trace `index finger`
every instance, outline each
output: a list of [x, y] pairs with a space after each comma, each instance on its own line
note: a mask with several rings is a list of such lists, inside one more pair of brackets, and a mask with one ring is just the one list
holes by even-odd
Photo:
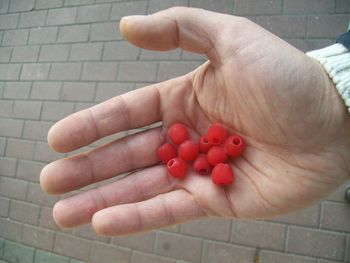
[[[104, 102], [87, 109], [75, 113], [61, 120], [51, 127], [48, 134], [48, 142], [51, 148], [59, 152], [68, 152], [89, 144], [103, 137], [125, 130], [139, 128], [161, 120], [159, 84], [153, 85], [129, 92], [119, 96], [110, 99]], [[165, 81], [162, 85], [168, 85]]]

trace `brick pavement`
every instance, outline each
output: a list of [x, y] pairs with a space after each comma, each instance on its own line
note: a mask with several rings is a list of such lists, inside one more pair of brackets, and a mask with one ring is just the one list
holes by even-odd
[[[315, 263], [350, 262], [350, 207], [343, 197], [345, 186], [319, 204], [298, 213], [264, 221], [240, 221], [216, 219], [198, 221], [160, 230], [128, 237], [109, 238], [96, 236], [89, 225], [67, 230], [59, 230], [52, 220], [52, 205], [61, 197], [45, 195], [38, 184], [38, 175], [44, 164], [66, 155], [51, 152], [46, 142], [47, 131], [54, 122], [74, 112], [112, 97], [145, 85], [181, 75], [195, 68], [204, 61], [203, 56], [180, 50], [161, 52], [142, 50], [131, 45], [122, 39], [117, 27], [120, 19], [124, 15], [152, 13], [175, 5], [198, 7], [224, 13], [245, 16], [271, 31], [303, 51], [319, 48], [330, 44], [338, 34], [346, 30], [350, 17], [350, 0], [122, 0], [0, 0], [0, 262], [25, 262], [32, 263], [57, 262], [67, 263], [96, 262], [165, 263], [206, 262]], [[96, 146], [109, 140], [105, 139], [92, 145]]]

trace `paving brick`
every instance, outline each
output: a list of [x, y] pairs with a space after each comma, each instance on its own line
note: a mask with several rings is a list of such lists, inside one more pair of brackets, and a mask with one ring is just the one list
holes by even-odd
[[11, 100], [0, 100], [0, 117], [4, 117], [8, 118], [12, 116], [13, 101]]
[[54, 45], [48, 45], [42, 46], [40, 52], [39, 61], [44, 62], [52, 62], [67, 61], [68, 59], [69, 52], [70, 48], [70, 44], [58, 44]]
[[29, 246], [50, 251], [52, 249], [54, 240], [54, 236], [55, 232], [50, 230], [40, 228], [35, 226], [25, 225], [23, 226], [22, 237], [22, 242], [25, 244], [29, 245]]
[[44, 26], [46, 17], [47, 11], [33, 11], [31, 12], [25, 13], [21, 13], [19, 23], [19, 27], [24, 28], [33, 27], [37, 27]]
[[92, 24], [91, 29], [90, 36], [90, 40], [93, 41], [103, 41], [114, 40], [118, 40], [122, 39], [122, 37], [118, 28], [118, 24], [115, 22], [109, 22], [107, 23], [100, 23]]
[[50, 64], [46, 63], [35, 63], [31, 64], [24, 64], [22, 69], [21, 78], [23, 80], [46, 80], [48, 77], [49, 72]]
[[348, 236], [347, 239], [347, 244], [346, 251], [345, 260], [348, 262], [350, 262], [350, 251], [349, 253], [350, 249], [350, 236]]
[[201, 249], [202, 245], [202, 241], [197, 238], [182, 236], [175, 234], [167, 233], [163, 233], [159, 232], [157, 237], [155, 251], [157, 254], [178, 259], [180, 259], [195, 263], [196, 262], [200, 262]]
[[15, 118], [30, 119], [39, 119], [42, 103], [38, 101], [15, 101], [14, 105], [13, 110], [12, 116]]
[[349, 204], [336, 203], [330, 202], [323, 202], [322, 205], [322, 210], [321, 225], [320, 223], [321, 228], [333, 230], [346, 232], [350, 233], [350, 226], [349, 222], [350, 214], [350, 208]]
[[211, 218], [213, 219], [201, 220], [188, 223], [182, 225], [181, 230], [182, 233], [189, 235], [224, 241], [229, 241], [230, 237], [230, 232], [231, 220], [223, 219]]
[[161, 0], [163, 1], [155, 0], [149, 0], [148, 13], [150, 13], [151, 14], [165, 9], [176, 6], [188, 6], [188, 1], [186, 0]]
[[10, 241], [6, 241], [4, 252], [3, 259], [10, 262], [22, 263], [27, 262], [33, 262], [34, 258], [35, 249], [30, 247], [26, 246], [16, 243]]
[[37, 140], [46, 141], [47, 137], [48, 131], [53, 124], [52, 122], [34, 121], [26, 121], [24, 127], [23, 137], [24, 139], [28, 139]]
[[266, 222], [260, 221], [244, 221], [234, 220], [232, 223], [232, 231], [231, 242], [242, 245], [252, 246], [260, 248], [268, 248], [276, 250], [283, 250], [284, 246], [285, 234], [285, 225]]
[[6, 156], [24, 159], [31, 159], [33, 155], [35, 146], [35, 142], [27, 140], [17, 139], [8, 139], [7, 144], [6, 152]]
[[90, 108], [91, 107], [95, 105], [95, 103], [89, 103], [80, 102], [76, 103], [76, 104], [74, 112], [75, 110], [75, 112], [80, 111], [84, 109]]
[[[319, 259], [318, 263], [339, 263], [339, 261], [328, 260], [324, 259]], [[347, 260], [346, 263], [348, 263]], [[342, 260], [341, 262], [343, 262]]]
[[176, 49], [169, 51], [154, 51], [142, 49], [141, 51], [140, 58], [142, 60], [180, 60], [181, 56], [181, 51], [180, 49]]
[[9, 217], [14, 220], [17, 221], [34, 225], [36, 225], [38, 221], [39, 217], [40, 208], [39, 206], [30, 204], [26, 202], [11, 200]]
[[202, 8], [216, 12], [231, 14], [232, 14], [233, 10], [233, 0], [189, 0], [189, 6], [192, 7]]
[[113, 62], [89, 62], [84, 64], [84, 67], [82, 76], [82, 80], [87, 80], [100, 81], [98, 80], [104, 81], [108, 81], [115, 80], [117, 72], [117, 63]]
[[77, 9], [75, 8], [61, 8], [57, 9], [52, 9], [48, 11], [47, 24], [48, 25], [60, 25], [73, 24], [75, 21]]
[[[290, 16], [287, 15], [283, 16], [262, 16], [257, 18], [257, 23], [268, 30], [277, 35], [280, 37], [299, 38], [304, 37], [306, 32], [305, 31], [305, 27], [306, 21], [305, 17], [301, 16]], [[292, 23], [293, 27], [290, 26]]]
[[[21, 238], [22, 224], [19, 223], [11, 220], [9, 219], [0, 218], [0, 236], [3, 238], [19, 242]], [[1, 178], [0, 176], [0, 180], [1, 182]], [[1, 184], [0, 187], [1, 189]]]
[[350, 12], [350, 2], [347, 0], [336, 0], [336, 12], [339, 13], [345, 13]]
[[160, 62], [159, 64], [157, 76], [157, 81], [162, 81], [166, 80], [183, 75], [184, 75], [192, 71], [196, 68], [202, 63], [198, 62]]
[[103, 60], [135, 60], [138, 58], [139, 52], [140, 49], [134, 46], [128, 42], [126, 41], [119, 41], [117, 42], [109, 42], [105, 44], [104, 52], [103, 53]]
[[346, 31], [349, 21], [349, 15], [338, 15], [313, 15], [309, 16], [307, 27], [307, 36], [309, 37], [330, 38], [334, 38]]
[[24, 200], [28, 183], [24, 181], [12, 178], [4, 177], [0, 177], [0, 195], [10, 198], [18, 199], [20, 200]]
[[51, 67], [51, 69], [49, 79], [52, 80], [77, 80], [81, 77], [80, 76], [82, 65], [81, 63], [53, 63]]
[[58, 100], [60, 96], [61, 86], [62, 84], [59, 82], [34, 82], [32, 88], [30, 96], [31, 99], [50, 100]]
[[110, 239], [109, 237], [101, 236], [96, 234], [91, 225], [92, 224], [87, 224], [75, 228], [74, 231], [74, 235], [85, 239], [94, 240], [106, 243], [109, 243]]
[[99, 102], [102, 101], [109, 99], [118, 95], [120, 95], [132, 90], [133, 90], [133, 85], [129, 83], [122, 83], [115, 82], [111, 83], [98, 83], [97, 89], [96, 92], [96, 96], [95, 100]]
[[237, 0], [235, 1], [234, 10], [234, 14], [243, 16], [250, 15], [259, 15], [276, 14], [280, 14], [282, 10], [282, 5], [281, 0], [265, 0], [261, 1], [251, 0]]
[[21, 65], [19, 64], [0, 64], [0, 79], [3, 80], [18, 80], [20, 72]]
[[15, 47], [13, 50], [11, 60], [13, 62], [36, 62], [38, 57], [39, 51], [39, 46], [26, 46], [24, 47]]
[[0, 176], [3, 176], [14, 177], [14, 176], [16, 172], [16, 159], [8, 158], [4, 157], [0, 157]]
[[205, 241], [204, 246], [203, 263], [210, 263], [214, 262], [219, 263], [232, 263], [251, 262], [255, 262], [254, 257], [255, 259], [255, 249], [234, 245], [223, 243], [209, 241]]
[[7, 143], [7, 139], [5, 138], [1, 138], [0, 136], [0, 155], [4, 155], [5, 153], [5, 148]]
[[70, 263], [70, 259], [67, 257], [62, 256], [58, 255], [48, 252], [36, 249], [34, 263]]
[[31, 84], [30, 82], [6, 82], [3, 94], [3, 98], [10, 99], [27, 99], [29, 96]]
[[100, 263], [102, 257], [104, 263], [112, 263], [116, 262], [125, 263], [129, 262], [131, 254], [129, 250], [121, 249], [122, 248], [117, 248], [114, 246], [98, 243], [94, 243], [92, 249], [91, 262], [94, 263]]
[[279, 217], [272, 219], [270, 221], [277, 222], [285, 223], [289, 224], [307, 226], [314, 227], [318, 227], [319, 223], [320, 211], [320, 205], [318, 204], [311, 207], [298, 212], [294, 212], [294, 213]]
[[288, 263], [317, 263], [317, 260], [309, 257], [298, 256], [292, 254], [280, 253], [272, 251], [262, 250], [259, 255], [259, 263], [281, 263], [279, 262]]
[[79, 42], [85, 42], [88, 40], [89, 30], [89, 25], [74, 25], [70, 26], [65, 26], [60, 28], [58, 36], [58, 42], [66, 42], [70, 43]]
[[10, 47], [0, 47], [0, 63], [6, 63], [10, 61], [10, 56], [12, 52], [12, 48]]
[[121, 62], [119, 67], [118, 80], [123, 81], [133, 81], [152, 82], [156, 80], [157, 63], [155, 62], [149, 62], [139, 61], [137, 62]]
[[348, 202], [345, 198], [345, 192], [347, 187], [350, 186], [350, 181], [346, 182], [341, 186], [332, 194], [325, 199], [327, 200], [339, 202], [348, 203]]
[[42, 116], [42, 120], [50, 120], [55, 121], [59, 120], [68, 115], [73, 113], [74, 107], [74, 103], [66, 102], [44, 102], [43, 105]]
[[101, 5], [96, 5], [79, 7], [78, 12], [77, 19], [77, 23], [85, 23], [108, 21], [109, 17], [111, 6], [110, 4], [105, 4]]
[[2, 14], [4, 15], [0, 15], [0, 30], [8, 29], [12, 29], [16, 28], [18, 23], [19, 17], [19, 15], [17, 14]]
[[298, 227], [292, 227], [292, 225], [289, 229], [289, 234], [287, 237], [287, 252], [297, 253], [303, 255], [319, 257], [327, 259], [343, 260], [345, 240], [345, 235], [340, 234], [332, 232]]
[[30, 30], [29, 40], [29, 44], [45, 44], [54, 43], [56, 40], [58, 29], [58, 27], [44, 27], [40, 28], [34, 28]]
[[103, 43], [85, 43], [81, 44], [73, 44], [71, 49], [70, 56], [69, 60], [74, 61], [81, 61], [96, 60], [100, 60], [102, 55], [102, 53]]
[[117, 237], [116, 237], [112, 239], [112, 243], [116, 245], [134, 250], [146, 252], [152, 252], [153, 250], [156, 234], [155, 232], [145, 232], [147, 233], [142, 233], [129, 236]]
[[[89, 258], [90, 246], [90, 242], [86, 240], [68, 235], [61, 233], [57, 233], [56, 236], [54, 246], [54, 252], [79, 259], [86, 260]], [[105, 262], [107, 263], [108, 262], [104, 259], [108, 256], [104, 255], [103, 254], [104, 262]], [[98, 259], [101, 260], [102, 257]]]
[[94, 97], [95, 89], [95, 83], [91, 82], [65, 82], [62, 89], [62, 94], [61, 99], [67, 101], [92, 101]]
[[34, 160], [44, 162], [51, 162], [64, 157], [64, 154], [59, 153], [55, 152], [49, 147], [47, 143], [41, 142], [37, 142], [33, 158]]
[[36, 4], [35, 8], [38, 9], [46, 9], [62, 7], [63, 3], [63, 0], [36, 0]]
[[11, 0], [3, 0], [1, 1], [0, 2], [0, 13], [7, 13], [9, 5], [9, 1]]
[[117, 3], [112, 5], [111, 15], [111, 19], [115, 20], [119, 20], [121, 17], [131, 15], [145, 15], [147, 12], [147, 1], [127, 1], [129, 2], [125, 2]]
[[29, 33], [28, 29], [14, 29], [16, 30], [12, 30], [4, 31], [2, 42], [2, 45], [5, 46], [10, 46], [25, 45], [27, 42]]
[[65, 0], [65, 6], [76, 6], [85, 5], [94, 4], [95, 2], [95, 0]]
[[335, 8], [335, 1], [333, 0], [311, 0], [307, 1], [301, 0], [285, 0], [284, 8], [284, 12], [288, 14], [306, 14], [313, 13], [311, 14], [326, 13], [333, 13]]
[[[11, 200], [3, 197], [0, 197], [0, 217], [7, 217], [9, 212], [10, 201]], [[0, 259], [1, 257], [1, 251], [0, 252]], [[1, 247], [1, 244], [0, 246]], [[0, 249], [1, 250], [1, 248]]]
[[39, 176], [41, 171], [45, 164], [43, 163], [31, 161], [23, 160], [19, 160], [18, 162], [18, 166], [16, 176], [18, 178], [26, 180], [26, 181], [39, 182]]
[[10, 1], [9, 12], [17, 12], [26, 11], [30, 11], [33, 9], [34, 9], [35, 0], [12, 0]]
[[178, 263], [182, 262], [184, 263], [184, 261], [176, 261], [172, 259], [159, 256], [153, 255], [148, 254], [139, 252], [133, 252], [131, 260], [131, 263], [174, 263], [178, 262]]
[[23, 126], [23, 121], [21, 120], [5, 119], [1, 119], [0, 117], [0, 136], [11, 137], [21, 137], [22, 130]]
[[[29, 183], [28, 186], [28, 192], [26, 200], [34, 204], [45, 206], [52, 206], [58, 201], [58, 197], [56, 196], [52, 196], [45, 193], [41, 188], [39, 184], [35, 183]], [[42, 223], [40, 219], [41, 224], [42, 226]]]
[[41, 211], [39, 219], [39, 225], [40, 227], [54, 230], [58, 230], [58, 227], [55, 222], [53, 218], [52, 213], [53, 209], [50, 207], [41, 207]]

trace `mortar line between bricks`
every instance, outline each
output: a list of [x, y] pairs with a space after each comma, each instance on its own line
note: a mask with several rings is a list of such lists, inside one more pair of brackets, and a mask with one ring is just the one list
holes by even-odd
[[283, 252], [287, 252], [289, 237], [289, 225], [286, 225], [285, 234], [285, 238], [284, 243]]
[[319, 215], [318, 222], [319, 220], [317, 228], [320, 229], [321, 229], [321, 223], [323, 220], [323, 209], [324, 211], [323, 206], [323, 202], [321, 202], [320, 205], [319, 211]]
[[152, 249], [152, 253], [155, 254], [156, 254], [156, 249], [158, 241], [158, 237], [159, 231], [156, 231], [155, 237]]

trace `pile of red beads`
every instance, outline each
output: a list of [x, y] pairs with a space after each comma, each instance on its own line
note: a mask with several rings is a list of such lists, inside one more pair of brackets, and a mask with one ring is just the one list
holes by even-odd
[[245, 143], [242, 137], [235, 135], [229, 135], [224, 127], [218, 123], [212, 124], [209, 128], [206, 135], [204, 135], [199, 139], [198, 143], [190, 139], [188, 129], [186, 126], [180, 123], [175, 123], [168, 129], [168, 137], [170, 141], [164, 144], [158, 148], [157, 153], [160, 160], [167, 165], [167, 170], [170, 175], [179, 179], [185, 178], [187, 174], [189, 163], [192, 162], [193, 170], [200, 175], [207, 175], [211, 174], [212, 181], [216, 184], [221, 185], [229, 185], [233, 183], [234, 179], [234, 174], [232, 168], [227, 162], [230, 157], [236, 157], [242, 154], [245, 148]]

